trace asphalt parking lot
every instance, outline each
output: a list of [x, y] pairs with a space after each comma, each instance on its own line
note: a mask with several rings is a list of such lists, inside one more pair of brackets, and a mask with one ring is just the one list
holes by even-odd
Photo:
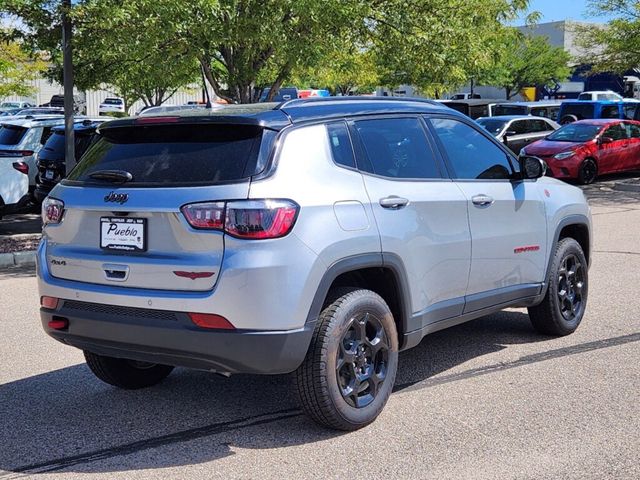
[[395, 391], [380, 418], [368, 428], [348, 434], [322, 430], [301, 414], [292, 399], [290, 377], [233, 376], [229, 379], [203, 372], [178, 369], [161, 385], [142, 391], [121, 391], [98, 382], [83, 363], [82, 353], [51, 340], [40, 329], [34, 271], [26, 268], [0, 273], [0, 459], [0, 478], [233, 478], [277, 478], [626, 479], [640, 479], [640, 331], [638, 319], [640, 270], [640, 193], [614, 191], [607, 180], [585, 189], [593, 209], [595, 243], [587, 313], [579, 330], [568, 338], [538, 336], [531, 328], [525, 310], [509, 310], [428, 336], [418, 347], [402, 354]]

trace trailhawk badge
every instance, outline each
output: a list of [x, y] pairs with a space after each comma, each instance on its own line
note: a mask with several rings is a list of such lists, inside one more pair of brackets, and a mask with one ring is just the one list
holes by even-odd
[[104, 197], [104, 201], [106, 202], [110, 202], [122, 204], [126, 203], [128, 201], [129, 195], [126, 193], [116, 193], [112, 191], [109, 194]]

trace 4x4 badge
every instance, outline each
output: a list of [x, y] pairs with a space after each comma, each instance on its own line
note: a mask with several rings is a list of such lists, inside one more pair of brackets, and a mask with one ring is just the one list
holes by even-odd
[[107, 195], [104, 197], [104, 201], [107, 202], [112, 202], [116, 203], [123, 204], [128, 201], [129, 196], [125, 193], [116, 193], [112, 191]]

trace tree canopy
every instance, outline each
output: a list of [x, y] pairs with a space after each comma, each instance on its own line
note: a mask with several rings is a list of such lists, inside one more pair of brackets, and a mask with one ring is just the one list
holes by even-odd
[[640, 3], [636, 0], [591, 0], [589, 4], [590, 12], [594, 15], [616, 15], [616, 18], [610, 21], [603, 27], [598, 27], [579, 25], [575, 27], [578, 44], [583, 51], [579, 59], [582, 63], [591, 65], [593, 71], [622, 73], [626, 71], [640, 66]]
[[6, 40], [1, 40], [0, 45], [0, 98], [11, 95], [29, 96], [33, 92], [33, 88], [30, 82], [38, 77], [46, 69], [46, 63], [36, 56], [35, 57], [29, 56], [17, 42]]
[[514, 32], [510, 41], [504, 47], [498, 60], [489, 73], [485, 72], [483, 80], [487, 83], [496, 85], [505, 89], [507, 100], [526, 87], [531, 86], [551, 86], [557, 82], [564, 81], [570, 74], [569, 62], [571, 56], [561, 47], [555, 47], [550, 45], [546, 37], [531, 37]]
[[[77, 0], [71, 13], [75, 27], [73, 46], [77, 83], [82, 89], [107, 83], [126, 98], [144, 98], [149, 104], [161, 101], [176, 88], [198, 78], [201, 70], [217, 95], [228, 100], [243, 103], [255, 101], [262, 87], [271, 87], [271, 95], [284, 83], [304, 77], [307, 83], [317, 83], [347, 93], [355, 89], [368, 90], [375, 84], [392, 87], [411, 83], [427, 94], [465, 84], [470, 77], [493, 66], [510, 28], [505, 25], [528, 8], [528, 0], [327, 0], [103, 0]], [[60, 2], [55, 0], [0, 0], [6, 4], [5, 11], [21, 19], [25, 28], [21, 33], [25, 45], [48, 52], [53, 66], [51, 74], [57, 77], [60, 72]]]

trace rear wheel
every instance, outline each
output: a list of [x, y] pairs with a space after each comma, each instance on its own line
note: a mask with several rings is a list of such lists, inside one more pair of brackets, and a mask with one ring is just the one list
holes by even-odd
[[551, 265], [546, 295], [542, 303], [534, 307], [529, 308], [529, 315], [534, 328], [541, 333], [562, 336], [573, 333], [581, 323], [586, 307], [588, 291], [588, 267], [586, 259], [580, 244], [572, 238], [565, 238], [559, 242]]
[[388, 306], [380, 296], [370, 290], [356, 290], [339, 297], [326, 307], [318, 320], [306, 358], [295, 374], [296, 391], [303, 410], [315, 421], [321, 425], [340, 430], [356, 430], [374, 421], [383, 409], [392, 391], [398, 364], [398, 340], [394, 321]]
[[560, 122], [561, 125], [565, 125], [577, 121], [578, 119], [575, 115], [569, 114], [564, 116], [563, 116]]
[[125, 389], [138, 389], [152, 386], [162, 381], [170, 374], [174, 367], [170, 366], [111, 357], [98, 355], [84, 350], [84, 355], [87, 363], [92, 372], [102, 381], [114, 386]]
[[591, 158], [586, 158], [580, 166], [578, 174], [578, 179], [581, 184], [590, 184], [594, 182], [597, 176], [598, 171], [597, 164], [595, 160]]

